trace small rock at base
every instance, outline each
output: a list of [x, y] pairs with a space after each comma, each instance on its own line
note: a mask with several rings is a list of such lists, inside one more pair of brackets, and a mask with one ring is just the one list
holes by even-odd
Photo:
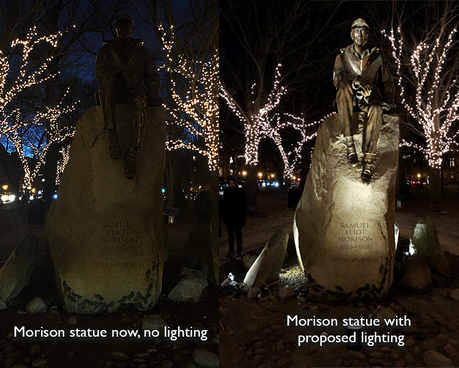
[[32, 346], [29, 350], [30, 355], [35, 356], [36, 356], [40, 355], [40, 351], [41, 351], [40, 347], [37, 345], [33, 345], [35, 346]]
[[185, 362], [181, 364], [179, 368], [195, 368], [197, 367], [193, 364], [189, 362]]
[[111, 354], [111, 358], [121, 360], [128, 360], [129, 358], [129, 357], [126, 353], [120, 352], [112, 352]]
[[165, 368], [173, 368], [173, 366], [174, 366], [172, 362], [168, 360], [164, 360], [160, 363], [160, 367]]
[[198, 348], [193, 351], [193, 358], [197, 364], [204, 366], [202, 367], [211, 368], [218, 368], [219, 366], [219, 356], [207, 350], [202, 348]]
[[284, 358], [281, 358], [277, 361], [276, 366], [278, 368], [282, 368], [287, 367], [290, 362], [290, 359], [286, 357], [282, 357]]
[[455, 300], [459, 300], [459, 289], [453, 289], [450, 294], [450, 297]]
[[26, 307], [26, 311], [29, 313], [41, 313], [45, 311], [46, 311], [47, 307], [46, 303], [39, 297], [35, 297], [31, 302], [30, 301]]
[[456, 351], [454, 347], [450, 344], [447, 344], [443, 349], [447, 357], [451, 359], [452, 358], [456, 355]]
[[69, 324], [73, 324], [73, 325], [77, 324], [77, 320], [76, 316], [71, 316], [70, 318], [69, 316], [68, 322]]
[[365, 357], [363, 353], [357, 351], [351, 350], [349, 352], [349, 356], [350, 356], [357, 359], [361, 360], [365, 359]]
[[435, 367], [454, 367], [454, 366], [451, 360], [445, 356], [433, 350], [427, 350], [423, 355], [423, 359], [424, 363], [428, 366]]
[[46, 364], [46, 359], [44, 358], [39, 358], [35, 359], [32, 363], [32, 367], [44, 367]]
[[394, 311], [390, 308], [388, 308], [382, 307], [378, 312], [376, 316], [376, 318], [383, 322], [384, 319], [394, 319], [397, 317]]
[[278, 298], [283, 300], [291, 298], [295, 296], [295, 293], [293, 289], [289, 287], [281, 287], [277, 295]]
[[142, 323], [142, 330], [158, 330], [162, 329], [166, 326], [169, 327], [169, 326], [160, 316], [155, 314], [156, 315], [148, 315], [144, 316]]

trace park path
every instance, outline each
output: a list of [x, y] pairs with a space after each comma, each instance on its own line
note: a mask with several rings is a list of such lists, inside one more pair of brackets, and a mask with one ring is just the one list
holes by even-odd
[[[445, 207], [445, 214], [435, 214], [427, 212], [428, 204], [428, 189], [411, 188], [412, 198], [406, 200], [404, 207], [396, 209], [396, 218], [400, 233], [400, 237], [409, 238], [418, 220], [425, 215], [432, 217], [437, 228], [440, 243], [447, 252], [459, 255], [459, 194], [456, 186], [450, 186], [443, 194], [443, 200]], [[276, 230], [284, 228], [293, 238], [293, 225], [294, 209], [287, 209], [287, 193], [285, 189], [276, 189], [272, 190], [263, 190], [258, 193], [258, 215], [247, 217], [247, 223], [243, 230], [243, 251], [247, 252], [264, 246]], [[223, 232], [219, 242], [219, 254], [222, 261], [228, 250], [226, 229], [222, 223]]]

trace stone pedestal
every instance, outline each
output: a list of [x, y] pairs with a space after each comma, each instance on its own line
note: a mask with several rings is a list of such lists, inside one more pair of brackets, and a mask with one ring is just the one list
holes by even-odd
[[[163, 107], [147, 107], [146, 122], [143, 133], [142, 144], [137, 153], [137, 176], [129, 181], [124, 175], [125, 159], [113, 160], [109, 154], [108, 132], [104, 127], [101, 106], [90, 109], [79, 119], [70, 152], [70, 158], [62, 177], [57, 200], [52, 205], [47, 216], [46, 229], [49, 245], [49, 251], [54, 267], [57, 286], [68, 312], [85, 313], [97, 313], [105, 311], [114, 312], [123, 304], [134, 303], [142, 310], [153, 308], [160, 294], [164, 259], [166, 251], [164, 242], [162, 186], [164, 178], [165, 146], [166, 127]], [[131, 112], [129, 105], [117, 105], [117, 128], [120, 145], [123, 152], [128, 149], [129, 123]]]
[[[394, 227], [395, 201], [395, 183], [397, 170], [399, 134], [398, 116], [384, 115], [384, 120], [379, 139], [374, 173], [370, 185], [363, 184], [360, 177], [362, 169], [361, 163], [354, 167], [347, 163], [345, 146], [338, 115], [334, 114], [324, 121], [319, 129], [312, 159], [312, 165], [307, 177], [306, 184], [295, 214], [294, 230], [295, 242], [300, 262], [305, 271], [309, 284], [311, 297], [322, 302], [340, 300], [377, 299], [387, 291], [392, 282], [395, 251]], [[361, 152], [362, 136], [361, 132], [354, 137], [359, 160], [364, 156]]]

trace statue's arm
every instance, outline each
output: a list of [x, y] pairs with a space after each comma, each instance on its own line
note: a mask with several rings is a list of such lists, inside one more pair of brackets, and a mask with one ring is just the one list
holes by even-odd
[[335, 60], [333, 72], [333, 82], [336, 88], [343, 82], [341, 81], [347, 80], [347, 71], [345, 65], [343, 54], [339, 54], [336, 58]]
[[110, 63], [108, 54], [107, 49], [103, 48], [99, 50], [97, 55], [95, 69], [96, 77], [100, 80], [107, 76], [111, 76], [115, 75], [119, 73], [124, 69], [120, 67], [113, 64], [115, 63]]

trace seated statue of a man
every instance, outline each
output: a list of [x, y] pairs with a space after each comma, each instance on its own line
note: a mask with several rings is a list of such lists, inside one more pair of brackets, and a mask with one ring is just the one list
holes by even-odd
[[136, 155], [141, 143], [141, 135], [145, 122], [145, 106], [162, 106], [159, 94], [160, 80], [158, 71], [146, 49], [142, 46], [143, 42], [131, 37], [133, 30], [133, 22], [129, 15], [123, 14], [118, 17], [115, 23], [116, 38], [108, 42], [99, 50], [96, 61], [96, 75], [99, 81], [99, 97], [103, 112], [105, 125], [109, 132], [109, 154], [114, 159], [119, 159], [122, 155], [116, 131], [116, 119], [115, 112], [117, 103], [130, 103], [132, 108], [132, 118], [130, 123], [129, 146], [126, 152], [125, 176], [129, 179], [134, 179], [136, 172]]
[[385, 110], [391, 110], [395, 108], [393, 97], [394, 93], [394, 83], [385, 66], [378, 48], [368, 46], [369, 34], [369, 25], [360, 17], [352, 23], [351, 32], [351, 37], [354, 43], [346, 48], [341, 49], [341, 53], [335, 59], [333, 78], [334, 84], [337, 90], [336, 99], [339, 117], [343, 128], [347, 152], [347, 159], [353, 166], [358, 163], [358, 159], [354, 144], [352, 122], [354, 107], [358, 108], [365, 114], [365, 121], [362, 148], [364, 154], [363, 159], [363, 168], [361, 176], [362, 181], [366, 184], [370, 183], [377, 144], [382, 122], [383, 104]]

